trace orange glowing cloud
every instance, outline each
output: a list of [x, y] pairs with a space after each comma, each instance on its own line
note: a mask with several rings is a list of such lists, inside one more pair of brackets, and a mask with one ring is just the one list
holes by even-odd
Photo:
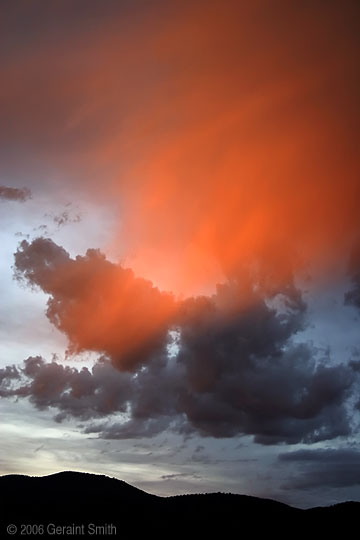
[[[351, 243], [359, 225], [356, 202], [359, 198], [358, 166], [349, 125], [355, 106], [356, 84], [353, 75], [354, 64], [353, 35], [345, 36], [344, 20], [336, 21], [336, 10], [320, 11], [295, 8], [286, 16], [267, 18], [269, 5], [245, 10], [233, 3], [221, 7], [219, 3], [211, 3], [206, 10], [191, 8], [153, 34], [149, 30], [142, 43], [150, 52], [144, 56], [159, 72], [138, 110], [135, 105], [125, 117], [125, 141], [121, 135], [107, 142], [102, 150], [109, 159], [117, 152], [124, 156], [125, 165], [114, 177], [112, 188], [122, 202], [122, 226], [115, 243], [130, 238], [129, 262], [139, 275], [145, 275], [163, 287], [186, 294], [198, 292], [222, 279], [236, 275], [243, 265], [257, 264], [276, 280], [287, 280], [290, 273], [306, 264], [331, 264], [332, 257], [339, 257], [339, 248]], [[342, 32], [342, 38], [334, 41], [334, 32]]]
[[115, 364], [124, 369], [131, 369], [149, 360], [152, 354], [161, 353], [167, 343], [169, 327], [174, 319], [178, 307], [172, 295], [161, 292], [145, 279], [135, 278], [132, 271], [110, 262], [97, 250], [88, 250], [85, 256], [72, 259], [66, 251], [49, 239], [37, 238], [30, 244], [24, 240], [15, 255], [16, 275], [21, 279], [25, 279], [30, 285], [39, 287], [50, 296], [48, 303], [47, 315], [49, 319], [69, 340], [69, 353], [78, 353], [86, 350], [95, 351], [109, 355]]
[[[9, 103], [15, 90], [21, 112], [6, 108], [20, 119], [22, 141], [35, 140], [45, 159], [68, 171], [77, 188], [99, 201], [117, 206], [120, 222], [108, 251], [120, 256], [139, 275], [152, 280], [160, 288], [187, 295], [212, 290], [215, 283], [238, 274], [243, 266], [255, 266], [273, 282], [287, 280], [291, 272], [309, 264], [324, 265], [324, 271], [352, 241], [358, 230], [359, 171], [354, 128], [358, 120], [357, 100], [358, 90], [357, 65], [358, 37], [353, 24], [359, 8], [353, 4], [268, 2], [264, 0], [246, 5], [237, 1], [210, 1], [165, 3], [132, 11], [124, 17], [107, 17], [99, 25], [84, 24], [65, 42], [50, 41], [47, 48], [32, 49], [8, 70], [7, 83], [2, 91]], [[42, 72], [45, 86], [39, 87], [38, 74]], [[15, 140], [18, 133], [12, 119]], [[26, 87], [30, 96], [22, 95]]]

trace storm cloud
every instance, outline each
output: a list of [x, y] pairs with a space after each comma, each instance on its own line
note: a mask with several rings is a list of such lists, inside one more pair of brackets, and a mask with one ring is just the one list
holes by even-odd
[[[189, 319], [182, 328], [178, 361], [184, 367], [188, 384], [181, 398], [182, 407], [191, 423], [201, 434], [223, 437], [244, 433], [255, 435], [255, 441], [264, 444], [311, 442], [348, 434], [350, 427], [344, 403], [354, 380], [354, 372], [346, 366], [331, 367], [322, 362], [316, 363], [314, 350], [309, 344], [293, 344], [292, 339], [303, 326], [305, 306], [298, 292], [291, 287], [286, 293], [290, 308], [281, 313], [269, 307], [265, 300], [256, 294], [252, 305], [245, 310], [237, 312], [229, 318], [223, 316], [222, 311], [215, 303], [222, 305], [224, 294], [228, 300], [235, 296], [234, 286], [220, 287], [216, 300], [201, 302], [194, 300]], [[199, 310], [196, 306], [197, 302], [202, 304]]]
[[[0, 378], [2, 391], [0, 395], [9, 397], [14, 396], [23, 398], [27, 397], [34, 406], [41, 410], [48, 408], [58, 409], [54, 419], [61, 421], [68, 415], [84, 420], [91, 418], [108, 415], [115, 411], [120, 412], [126, 412], [126, 404], [131, 398], [131, 387], [129, 383], [129, 376], [114, 370], [108, 362], [101, 359], [90, 370], [84, 367], [80, 370], [62, 365], [54, 361], [47, 363], [40, 357], [28, 357], [19, 369], [8, 367], [1, 371]], [[19, 384], [10, 386], [15, 378]]]
[[[247, 368], [240, 364], [235, 374], [233, 370], [219, 375], [226, 383], [216, 385], [216, 390], [204, 392], [189, 390], [190, 381], [180, 362], [164, 361], [151, 364], [135, 373], [119, 372], [103, 357], [91, 369], [85, 368], [79, 370], [54, 362], [47, 363], [41, 357], [29, 357], [19, 369], [7, 367], [1, 375], [0, 396], [6, 397], [28, 398], [33, 405], [41, 410], [49, 408], [54, 411], [54, 417], [59, 422], [71, 416], [88, 422], [82, 427], [85, 434], [93, 433], [104, 439], [121, 439], [153, 436], [167, 429], [187, 435], [198, 434], [202, 436], [229, 437], [244, 434], [255, 435], [255, 441], [261, 444], [293, 443], [300, 442], [311, 443], [349, 434], [351, 429], [344, 403], [353, 380], [352, 372], [345, 367], [314, 369], [314, 365], [302, 356], [295, 358], [290, 353], [272, 367], [267, 363]], [[226, 381], [231, 377], [235, 377], [230, 391]], [[301, 368], [293, 362], [306, 360]]]
[[[13, 390], [13, 395], [29, 398], [37, 408], [53, 407], [59, 411], [56, 419], [61, 420], [68, 415], [91, 420], [84, 427], [85, 433], [94, 433], [103, 438], [119, 438], [152, 436], [168, 428], [186, 435], [196, 434], [215, 437], [232, 437], [243, 434], [254, 435], [254, 441], [264, 445], [283, 443], [313, 443], [351, 434], [352, 430], [347, 400], [352, 394], [357, 373], [350, 365], [332, 365], [328, 358], [321, 359], [311, 344], [295, 342], [294, 337], [306, 327], [306, 306], [300, 292], [291, 281], [270, 296], [249, 277], [218, 285], [215, 295], [177, 300], [153, 287], [150, 282], [134, 277], [132, 271], [110, 262], [97, 250], [88, 250], [85, 256], [72, 257], [50, 239], [38, 238], [32, 242], [22, 241], [15, 255], [15, 270], [17, 278], [41, 289], [49, 295], [47, 313], [49, 320], [67, 336], [72, 351], [91, 350], [100, 353], [102, 359], [91, 370], [65, 367], [55, 362], [49, 364], [39, 357], [26, 360], [21, 372], [22, 379], [29, 380]], [[176, 350], [171, 350], [171, 333], [176, 335]], [[125, 413], [121, 419], [110, 416]]]

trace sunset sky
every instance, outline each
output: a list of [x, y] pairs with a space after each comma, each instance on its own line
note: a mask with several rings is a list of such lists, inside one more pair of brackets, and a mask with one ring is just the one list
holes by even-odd
[[0, 7], [0, 292], [0, 437], [0, 472], [42, 475], [66, 469], [109, 474], [155, 494], [220, 491], [270, 497], [301, 507], [360, 499], [360, 253], [359, 104], [360, 5], [352, 0], [171, 0], [16, 0]]

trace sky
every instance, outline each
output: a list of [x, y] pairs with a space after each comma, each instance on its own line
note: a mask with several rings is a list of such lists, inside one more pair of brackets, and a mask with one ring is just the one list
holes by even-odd
[[1, 473], [43, 475], [67, 469], [112, 475], [153, 493], [165, 496], [181, 493], [222, 491], [269, 497], [303, 508], [360, 499], [359, 392], [360, 356], [360, 246], [358, 133], [359, 117], [359, 3], [349, 0], [283, 1], [187, 0], [118, 1], [22, 0], [1, 6], [0, 61], [2, 80], [0, 91], [0, 341]]

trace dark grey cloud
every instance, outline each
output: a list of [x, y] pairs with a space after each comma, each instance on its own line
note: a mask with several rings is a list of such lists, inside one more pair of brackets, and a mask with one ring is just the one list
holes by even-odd
[[[238, 396], [248, 384], [248, 396], [253, 395], [254, 400], [249, 403], [244, 398], [234, 407], [232, 395], [224, 405], [224, 397], [215, 392], [207, 397], [209, 404], [205, 416], [201, 394], [193, 394], [194, 403], [190, 412], [184, 396], [188, 395], [189, 381], [178, 361], [172, 366], [167, 363], [152, 364], [135, 373], [119, 372], [104, 358], [100, 359], [91, 370], [84, 368], [79, 370], [53, 362], [47, 364], [41, 357], [29, 357], [21, 368], [6, 367], [1, 374], [0, 396], [5, 397], [27, 398], [39, 409], [52, 408], [55, 412], [55, 420], [61, 421], [70, 416], [84, 420], [104, 419], [99, 423], [89, 422], [83, 426], [84, 433], [96, 435], [105, 439], [119, 439], [151, 437], [168, 429], [188, 435], [193, 434], [220, 437], [229, 437], [245, 433], [255, 435], [255, 440], [262, 444], [303, 441], [309, 443], [348, 434], [350, 427], [344, 404], [345, 395], [352, 381], [352, 369], [323, 368], [318, 372], [307, 372], [302, 367], [300, 381], [297, 377], [297, 368], [292, 370], [288, 367], [282, 375], [272, 373], [271, 369], [259, 374], [260, 384], [254, 384], [244, 372], [244, 382], [235, 381], [239, 389]], [[205, 461], [199, 446], [193, 454], [193, 461]], [[111, 415], [124, 413], [123, 420], [111, 421]], [[276, 387], [269, 392], [266, 387], [275, 383]], [[288, 398], [293, 391], [297, 397]], [[240, 369], [237, 374], [238, 380], [241, 375]], [[216, 404], [221, 413], [216, 412]]]
[[7, 366], [4, 368], [0, 368], [0, 383], [6, 382], [12, 379], [17, 379], [20, 377], [20, 373], [16, 367], [17, 366]]
[[4, 200], [24, 202], [30, 198], [31, 198], [31, 191], [27, 188], [16, 188], [4, 186], [0, 186], [0, 200]]
[[[212, 390], [196, 391], [180, 359], [157, 366], [149, 365], [133, 376], [131, 384], [133, 390], [128, 409], [131, 413], [130, 419], [123, 423], [109, 421], [86, 426], [85, 433], [96, 433], [103, 438], [122, 438], [152, 436], [168, 428], [188, 436], [192, 434], [217, 437], [230, 437], [242, 434], [255, 435], [255, 441], [261, 444], [294, 443], [300, 442], [311, 443], [350, 434], [351, 426], [346, 407], [346, 401], [355, 378], [353, 370], [345, 366], [332, 367], [320, 366], [316, 367], [308, 348], [301, 346], [284, 354], [277, 360], [252, 363], [247, 367], [240, 364], [235, 371], [224, 366]], [[196, 452], [193, 459], [201, 459], [201, 452]], [[207, 370], [205, 358], [203, 369]]]
[[18, 370], [15, 366], [7, 366], [4, 368], [0, 368], [0, 397], [6, 397], [11, 394], [11, 385], [15, 380], [19, 380], [20, 376], [20, 372]]
[[347, 448], [303, 450], [284, 453], [279, 455], [279, 461], [285, 463], [289, 463], [298, 469], [297, 474], [292, 476], [282, 487], [289, 490], [296, 489], [311, 489], [324, 487], [329, 488], [340, 488], [360, 485], [360, 452], [357, 448], [347, 447]]
[[[134, 373], [119, 372], [104, 358], [90, 370], [65, 367], [55, 362], [49, 363], [38, 357], [27, 359], [21, 369], [7, 367], [2, 374], [2, 396], [14, 396], [28, 398], [38, 408], [55, 408], [57, 421], [70, 416], [88, 420], [104, 417], [100, 423], [90, 422], [84, 426], [84, 432], [108, 439], [150, 437], [168, 429], [187, 435], [196, 434], [218, 437], [230, 437], [244, 433], [254, 435], [257, 443], [266, 444], [305, 442], [310, 443], [349, 434], [351, 430], [345, 403], [356, 373], [346, 366], [328, 367], [321, 365], [316, 367], [308, 347], [298, 346], [283, 352], [279, 351], [271, 358], [252, 357], [251, 351], [243, 359], [234, 353], [228, 360], [225, 349], [222, 355], [223, 365], [218, 367], [217, 378], [211, 381], [206, 376], [204, 385], [200, 385], [199, 373], [196, 380], [200, 386], [195, 386], [187, 364], [189, 360], [182, 351], [178, 359], [158, 358]], [[124, 413], [124, 421], [111, 421], [111, 414]], [[203, 460], [200, 449], [194, 455], [194, 460]], [[11, 383], [20, 378], [22, 383], [15, 388]], [[204, 357], [203, 368], [206, 372], [208, 357]]]
[[55, 269], [68, 263], [70, 259], [69, 254], [61, 247], [57, 245], [49, 238], [37, 238], [30, 244], [25, 240], [22, 241], [15, 255], [15, 278], [26, 281], [30, 286], [40, 286], [46, 292], [51, 292], [51, 288], [53, 280], [53, 276]]
[[188, 302], [188, 311], [181, 332], [179, 363], [184, 367], [188, 383], [181, 397], [181, 406], [191, 423], [201, 434], [225, 437], [243, 433], [255, 435], [255, 440], [263, 444], [273, 444], [281, 442], [294, 443], [301, 441], [311, 442], [348, 434], [350, 430], [349, 421], [343, 404], [354, 379], [353, 371], [345, 366], [330, 367], [323, 363], [316, 364], [314, 351], [310, 345], [292, 345], [292, 338], [304, 325], [305, 306], [298, 291], [290, 286], [285, 292], [288, 309], [281, 314], [269, 307], [264, 298], [255, 296], [249, 307], [228, 319], [222, 317], [218, 306], [237, 298], [234, 285], [218, 289], [217, 297], [211, 300], [197, 299]]
[[180, 478], [187, 478], [198, 479], [202, 479], [202, 476], [195, 473], [176, 473], [172, 474], [162, 475], [160, 478], [163, 480], [172, 480]]
[[[15, 397], [28, 398], [33, 405], [39, 409], [55, 408], [56, 412], [55, 420], [61, 421], [69, 415], [85, 420], [90, 418], [106, 416], [114, 412], [126, 412], [126, 403], [130, 400], [132, 391], [128, 374], [123, 374], [114, 369], [107, 361], [100, 359], [91, 370], [85, 367], [80, 370], [54, 362], [47, 363], [40, 357], [30, 357], [24, 361], [22, 368], [8, 367], [0, 371], [0, 394], [4, 397]], [[18, 384], [10, 386], [11, 379], [16, 379]]]
[[[177, 301], [153, 288], [151, 283], [134, 278], [132, 272], [110, 262], [98, 250], [88, 250], [86, 255], [72, 259], [66, 251], [49, 239], [39, 238], [30, 243], [24, 239], [15, 255], [15, 271], [17, 278], [40, 288], [49, 295], [47, 314], [51, 322], [65, 333], [75, 350], [94, 350], [105, 354], [107, 359], [95, 365], [92, 372], [72, 370], [56, 363], [48, 364], [41, 359], [27, 360], [21, 376], [30, 378], [30, 383], [18, 389], [17, 394], [29, 397], [37, 407], [54, 407], [58, 409], [57, 420], [69, 415], [89, 419], [125, 412], [124, 421], [105, 419], [87, 424], [83, 430], [106, 439], [152, 436], [169, 428], [186, 436], [232, 437], [243, 434], [252, 435], [259, 444], [298, 443], [312, 443], [350, 434], [352, 429], [347, 400], [352, 394], [358, 374], [353, 365], [332, 365], [329, 356], [319, 360], [312, 345], [295, 343], [293, 338], [306, 327], [306, 306], [300, 292], [291, 281], [270, 296], [259, 285], [255, 287], [248, 275], [218, 286], [215, 294], [209, 297], [196, 297]], [[179, 349], [177, 356], [168, 357], [169, 331], [174, 329], [178, 332], [177, 345]], [[165, 305], [165, 317], [160, 319], [159, 326], [151, 326]], [[147, 324], [156, 329], [154, 335], [146, 334]], [[141, 330], [127, 339], [134, 327]], [[144, 330], [147, 339], [139, 345]]]

